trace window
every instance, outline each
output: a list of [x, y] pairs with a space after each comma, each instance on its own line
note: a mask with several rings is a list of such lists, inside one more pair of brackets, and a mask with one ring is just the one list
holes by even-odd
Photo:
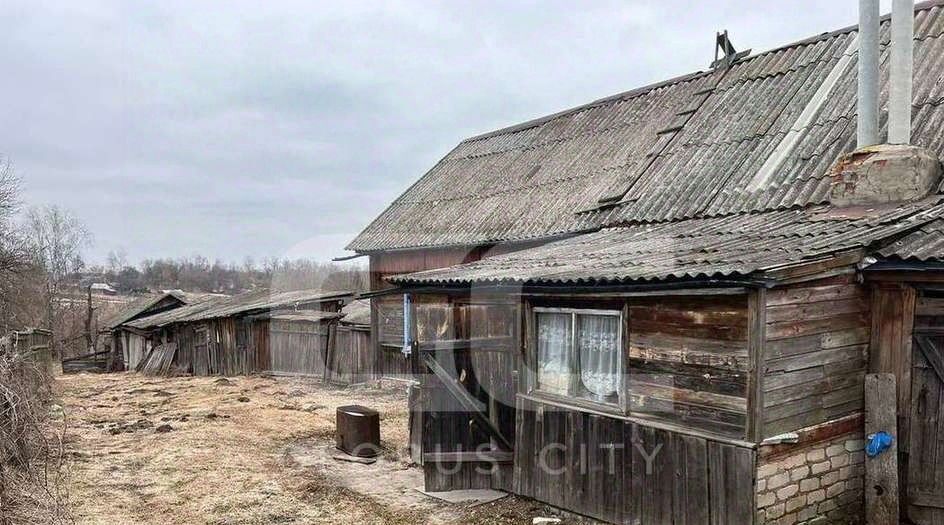
[[619, 311], [580, 310], [535, 308], [537, 351], [536, 390], [544, 393], [575, 398], [613, 405], [619, 405], [622, 384], [621, 315]]

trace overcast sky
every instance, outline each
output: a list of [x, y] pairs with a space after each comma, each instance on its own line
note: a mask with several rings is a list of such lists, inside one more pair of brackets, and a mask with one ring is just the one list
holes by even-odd
[[312, 257], [323, 260], [345, 254], [342, 247], [409, 185], [465, 137], [709, 66], [715, 30], [728, 29], [736, 48], [758, 51], [856, 23], [856, 0], [726, 1], [652, 1], [340, 2], [284, 1], [162, 2], [3, 0], [0, 4], [0, 156], [11, 159], [23, 182], [25, 204], [59, 204], [70, 208], [95, 235], [90, 260], [100, 262], [110, 250], [123, 249], [131, 260], [199, 254], [238, 263], [246, 256]]

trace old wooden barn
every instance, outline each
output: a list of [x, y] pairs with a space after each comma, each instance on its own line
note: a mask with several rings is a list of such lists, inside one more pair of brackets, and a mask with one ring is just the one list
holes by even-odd
[[[495, 487], [613, 523], [857, 523], [868, 513], [923, 524], [944, 524], [944, 226], [939, 156], [944, 148], [944, 15], [939, 1], [898, 12], [894, 46], [888, 16], [874, 25], [846, 28], [758, 54], [739, 53], [719, 34], [720, 59], [711, 68], [464, 140], [369, 225], [348, 247], [370, 258], [374, 344], [385, 375], [410, 376], [420, 383], [416, 403], [427, 490]], [[864, 457], [863, 438], [878, 429], [895, 435], [895, 448], [874, 460]]]
[[[365, 364], [361, 347], [366, 346], [361, 337], [346, 337], [339, 343], [338, 330], [345, 315], [343, 308], [354, 296], [349, 292], [329, 292], [310, 290], [283, 292], [262, 290], [234, 296], [210, 296], [186, 305], [180, 305], [155, 314], [141, 316], [122, 323], [113, 329], [120, 334], [131, 334], [142, 339], [141, 346], [147, 350], [133, 368], [148, 373], [190, 373], [196, 375], [240, 375], [267, 371], [279, 375], [302, 375], [339, 383], [361, 382], [368, 379], [371, 371], [361, 369], [373, 363]], [[359, 326], [352, 317], [352, 323], [345, 323], [344, 331], [356, 330]]]
[[126, 323], [148, 316], [164, 312], [221, 295], [190, 293], [177, 290], [141, 296], [102, 321], [101, 333], [105, 336], [103, 352], [112, 356], [112, 370], [134, 369], [150, 349], [150, 342], [146, 333], [131, 327]]

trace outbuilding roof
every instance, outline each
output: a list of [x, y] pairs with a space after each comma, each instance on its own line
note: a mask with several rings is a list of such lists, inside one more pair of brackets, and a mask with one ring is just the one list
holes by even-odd
[[370, 313], [370, 305], [369, 301], [361, 299], [357, 299], [344, 306], [341, 311], [343, 315], [341, 322], [345, 324], [369, 326], [371, 322]]
[[[839, 155], [855, 147], [857, 33], [853, 26], [739, 60], [732, 67], [696, 73], [613, 96], [543, 118], [464, 140], [384, 211], [347, 248], [361, 252], [444, 246], [479, 245], [586, 233], [613, 226], [674, 222], [815, 206], [827, 201], [829, 187], [828, 170]], [[944, 60], [944, 20], [940, 1], [918, 4], [915, 18], [913, 143], [944, 154], [944, 90], [940, 65]], [[882, 102], [886, 103], [888, 19], [882, 22]], [[618, 235], [610, 230], [600, 235]]]
[[272, 292], [268, 290], [260, 290], [233, 296], [211, 297], [199, 302], [162, 313], [145, 317], [126, 323], [130, 327], [144, 329], [160, 327], [179, 322], [191, 322], [280, 309], [291, 308], [331, 301], [348, 299], [354, 295], [350, 292], [338, 291], [307, 290], [283, 292]]
[[824, 206], [662, 223], [609, 228], [532, 248], [451, 267], [395, 276], [389, 280], [399, 284], [527, 283], [544, 284], [614, 283], [660, 279], [711, 278], [752, 275], [762, 277], [765, 272], [814, 261], [818, 258], [852, 250], [861, 250], [862, 255], [876, 244], [909, 232], [944, 215], [944, 204], [939, 204], [941, 197], [936, 196], [925, 201], [878, 207], [859, 207], [840, 209]]

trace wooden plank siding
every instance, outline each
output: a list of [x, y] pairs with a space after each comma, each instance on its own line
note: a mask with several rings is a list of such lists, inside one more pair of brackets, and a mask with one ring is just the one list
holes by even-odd
[[909, 462], [900, 474], [900, 479], [906, 482], [906, 488], [902, 489], [901, 499], [908, 517], [915, 523], [923, 525], [944, 523], [944, 360], [944, 293], [936, 290], [922, 290], [916, 302], [913, 327], [914, 343], [911, 347], [911, 358], [908, 381], [909, 399], [907, 424], [908, 440], [902, 435], [900, 445], [907, 450], [901, 456]]
[[868, 288], [854, 282], [851, 277], [841, 277], [822, 281], [816, 281], [773, 289], [766, 292], [766, 339], [764, 352], [763, 403], [763, 437], [769, 437], [833, 420], [863, 410], [864, 376], [866, 371], [870, 338], [870, 304]]
[[748, 320], [746, 296], [691, 296], [687, 297], [651, 297], [635, 298], [629, 301], [629, 343], [628, 347], [629, 377], [629, 412], [634, 415], [652, 416], [740, 438], [744, 436], [746, 421], [748, 372], [750, 364], [748, 353]]
[[329, 325], [320, 323], [296, 322], [273, 320], [270, 323], [270, 371], [277, 373], [312, 376], [321, 378], [325, 377], [327, 355], [329, 339]]
[[329, 352], [327, 362], [326, 378], [329, 382], [339, 384], [354, 384], [366, 382], [373, 378], [374, 374], [373, 368], [374, 362], [372, 353], [370, 332], [368, 328], [361, 328], [338, 324], [335, 328], [335, 335], [334, 344], [329, 345]]
[[178, 347], [172, 368], [178, 373], [190, 373], [197, 376], [221, 375], [234, 376], [265, 372], [278, 374], [308, 376], [337, 384], [368, 381], [374, 377], [373, 368], [375, 364], [369, 328], [346, 326], [340, 327], [335, 319], [316, 321], [239, 316], [195, 322], [176, 323], [162, 328], [150, 337], [154, 344], [175, 342]]
[[641, 423], [555, 407], [521, 396], [517, 412], [518, 435], [515, 453], [514, 492], [559, 507], [611, 523], [748, 524], [754, 519], [753, 480], [755, 453], [753, 449], [648, 426]]

